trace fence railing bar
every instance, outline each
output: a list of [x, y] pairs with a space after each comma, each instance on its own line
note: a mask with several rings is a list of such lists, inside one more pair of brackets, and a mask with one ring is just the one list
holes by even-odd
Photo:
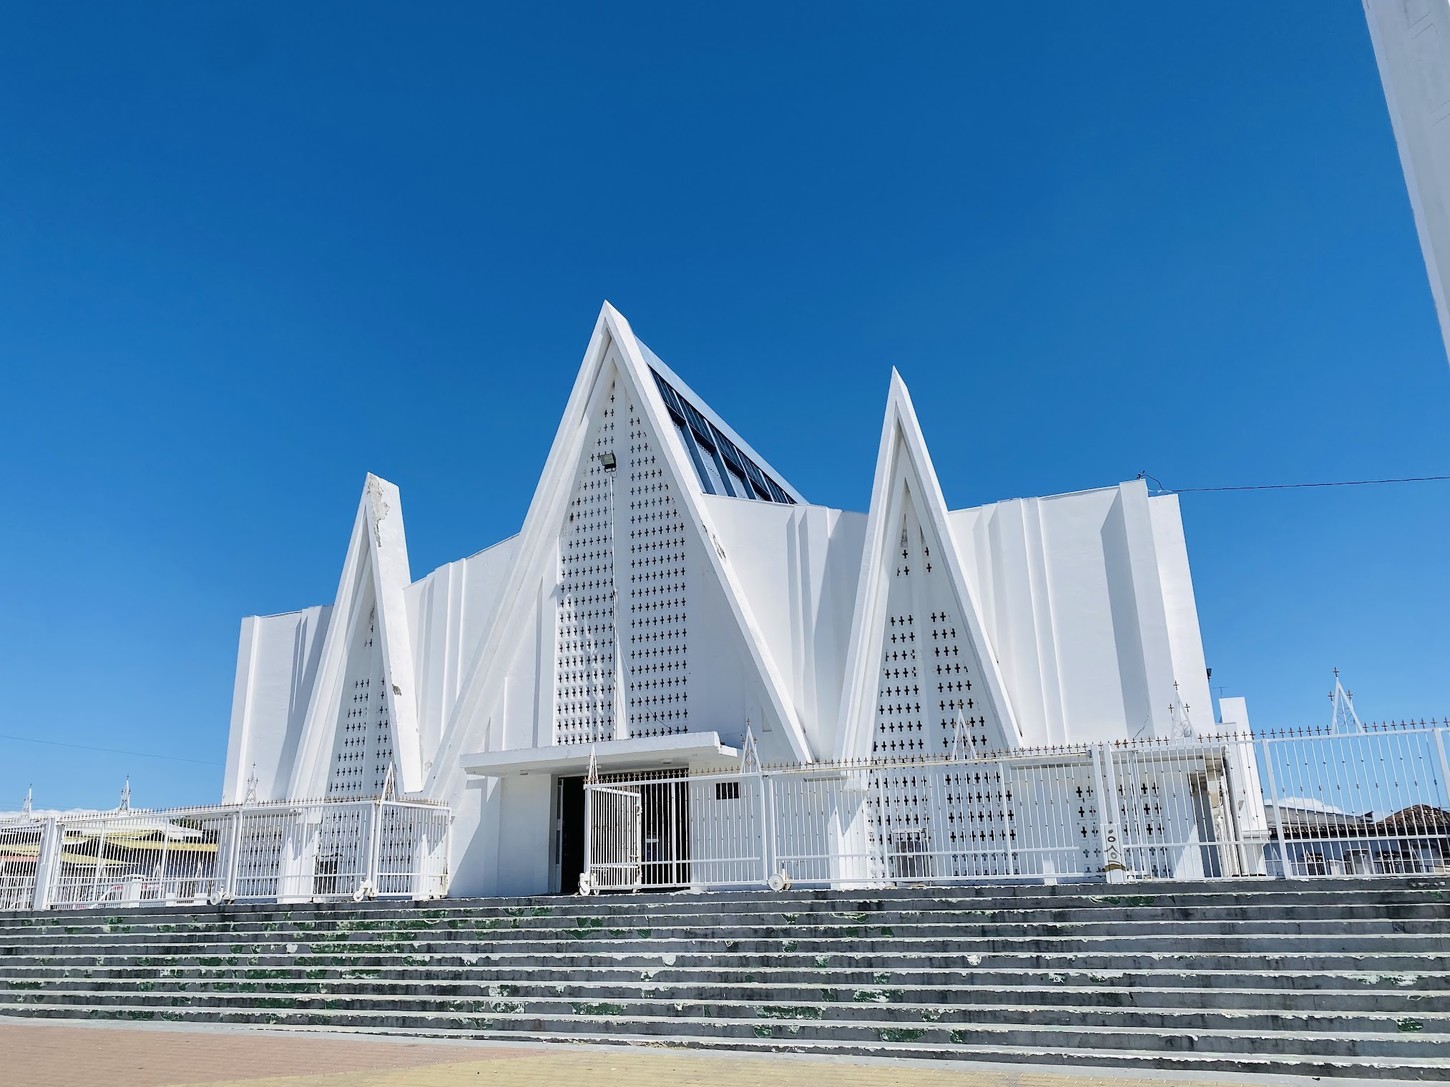
[[104, 812], [79, 812], [0, 824], [0, 909], [86, 908], [107, 905], [217, 903], [229, 900], [318, 900], [369, 895], [426, 898], [446, 895], [451, 811], [446, 806], [372, 798]]
[[[1391, 874], [1403, 871], [1450, 871], [1450, 776], [1445, 723], [1395, 725], [1348, 734], [1321, 729], [1144, 739], [1016, 751], [752, 767], [747, 774], [715, 769], [681, 778], [644, 776], [631, 783], [638, 809], [587, 803], [590, 842], [629, 843], [629, 821], [646, 820], [653, 852], [639, 871], [639, 888], [737, 886], [788, 881], [811, 886], [1030, 879], [1110, 881], [1168, 877], [1183, 879]], [[608, 876], [593, 881], [594, 889], [623, 888], [617, 872], [628, 863], [592, 857], [585, 868]]]

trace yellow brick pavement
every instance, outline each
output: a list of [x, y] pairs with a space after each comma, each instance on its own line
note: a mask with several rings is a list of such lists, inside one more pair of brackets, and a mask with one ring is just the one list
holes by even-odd
[[1073, 1072], [1030, 1067], [954, 1067], [928, 1062], [896, 1062], [791, 1056], [730, 1055], [645, 1047], [578, 1047], [562, 1045], [452, 1044], [410, 1040], [208, 1028], [194, 1029], [8, 1020], [0, 1022], [0, 1085], [20, 1087], [422, 1087], [779, 1087], [809, 1083], [821, 1087], [1146, 1087], [1244, 1087], [1247, 1077], [1204, 1078], [1149, 1073]]

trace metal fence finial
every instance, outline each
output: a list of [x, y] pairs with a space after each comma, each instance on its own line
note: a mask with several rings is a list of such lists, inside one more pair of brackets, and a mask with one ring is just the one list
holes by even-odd
[[757, 774], [761, 772], [756, 741], [751, 724], [750, 719], [747, 717], [744, 739], [742, 746], [740, 769], [740, 774]]
[[1174, 736], [1187, 739], [1193, 738], [1196, 734], [1189, 715], [1190, 706], [1182, 700], [1179, 681], [1174, 680], [1175, 700], [1169, 707]]
[[1333, 671], [1335, 678], [1334, 690], [1328, 696], [1333, 706], [1329, 726], [1329, 733], [1361, 734], [1367, 731], [1358, 716], [1353, 703], [1353, 694], [1342, 686], [1339, 671], [1336, 667]]
[[959, 761], [967, 756], [972, 739], [964, 717], [960, 708], [958, 708], [955, 715], [953, 733], [951, 744], [951, 761]]
[[394, 764], [390, 762], [387, 767], [381, 793], [381, 798], [385, 800], [395, 799], [396, 787], [394, 773]]
[[32, 812], [33, 800], [33, 787], [28, 787], [21, 808], [20, 813], [22, 818], [29, 818]]
[[117, 810], [120, 811], [129, 811], [131, 807], [131, 787], [128, 775], [125, 779]]

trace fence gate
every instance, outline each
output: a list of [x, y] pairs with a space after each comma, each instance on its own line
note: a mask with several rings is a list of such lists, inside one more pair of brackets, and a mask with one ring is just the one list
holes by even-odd
[[0, 910], [29, 910], [33, 904], [44, 836], [44, 825], [38, 822], [28, 822], [0, 828]]
[[580, 893], [596, 893], [602, 890], [636, 890], [642, 884], [642, 798], [638, 788], [586, 784], [586, 843], [585, 870], [580, 879]]

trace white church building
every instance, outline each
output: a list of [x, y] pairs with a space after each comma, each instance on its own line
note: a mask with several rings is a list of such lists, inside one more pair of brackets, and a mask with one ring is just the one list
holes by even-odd
[[[519, 534], [415, 579], [410, 569], [399, 489], [368, 475], [333, 603], [242, 621], [225, 782], [226, 803], [395, 796], [444, 803], [453, 812], [447, 868], [450, 895], [503, 895], [575, 890], [585, 848], [583, 782], [738, 769], [742, 757], [788, 766], [901, 765], [1119, 740], [1180, 737], [1215, 727], [1179, 503], [1137, 481], [1076, 493], [951, 510], [942, 492], [905, 383], [892, 372], [868, 512], [814, 506], [637, 338], [622, 314], [604, 305]], [[1227, 728], [1246, 727], [1241, 700], [1227, 701]], [[931, 799], [909, 796], [902, 824]], [[689, 836], [692, 817], [677, 814], [672, 825]]]
[[[1446, 864], [1445, 724], [1340, 728], [1254, 735], [1242, 699], [1222, 699], [1215, 724], [1178, 499], [1149, 493], [1143, 482], [952, 510], [943, 495], [904, 383], [892, 373], [869, 507], [865, 514], [812, 505], [604, 305], [519, 535], [413, 580], [398, 488], [368, 475], [333, 603], [242, 621], [222, 807], [151, 812], [36, 813], [0, 813], [0, 908], [94, 905], [111, 902], [505, 895], [616, 889], [1232, 876], [1424, 870]], [[1450, 335], [1450, 0], [1366, 0], [1364, 5], [1447, 349]]]

